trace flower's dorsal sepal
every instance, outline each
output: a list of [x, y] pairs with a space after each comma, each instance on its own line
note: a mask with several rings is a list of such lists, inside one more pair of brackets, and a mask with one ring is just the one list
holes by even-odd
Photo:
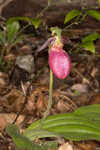
[[56, 27], [51, 27], [50, 29], [52, 33], [53, 34], [51, 35], [55, 37], [55, 46], [56, 44], [59, 45], [57, 44], [62, 45], [61, 34], [62, 30], [60, 28]]

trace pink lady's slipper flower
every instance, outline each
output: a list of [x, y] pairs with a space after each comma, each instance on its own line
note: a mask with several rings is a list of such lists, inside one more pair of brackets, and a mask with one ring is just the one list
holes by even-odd
[[62, 46], [58, 44], [58, 45], [56, 44], [52, 46], [51, 47], [49, 51], [49, 64], [50, 68], [56, 77], [60, 79], [64, 79], [69, 75], [71, 66], [71, 62], [69, 57], [67, 53], [62, 49]]
[[[61, 38], [60, 40], [59, 36], [55, 36], [50, 38], [37, 50], [37, 53], [41, 51], [49, 45], [50, 45], [49, 48], [49, 64], [50, 68], [54, 74], [57, 78], [62, 79], [66, 78], [69, 74], [70, 73], [71, 63], [70, 58], [67, 53], [63, 50], [63, 42], [64, 44], [66, 40], [66, 42], [70, 42], [70, 41], [67, 37], [67, 40], [64, 39], [66, 38]], [[57, 31], [60, 29], [56, 28], [54, 28], [58, 30]]]

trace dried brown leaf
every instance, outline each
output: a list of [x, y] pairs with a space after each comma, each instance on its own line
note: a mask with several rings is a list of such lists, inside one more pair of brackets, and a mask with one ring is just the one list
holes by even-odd
[[71, 144], [67, 142], [68, 143], [65, 143], [58, 148], [58, 150], [73, 150], [73, 148], [72, 144]]

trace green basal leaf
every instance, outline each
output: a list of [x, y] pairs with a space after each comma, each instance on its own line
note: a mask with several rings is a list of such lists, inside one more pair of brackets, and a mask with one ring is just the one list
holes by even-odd
[[96, 40], [100, 38], [100, 34], [98, 33], [93, 33], [88, 35], [82, 39], [82, 43], [87, 42], [91, 42]]
[[94, 10], [88, 10], [86, 13], [96, 19], [100, 21], [100, 13], [98, 11]]
[[91, 42], [82, 42], [84, 43], [80, 44], [80, 47], [87, 49], [85, 50], [92, 52], [90, 53], [95, 53], [95, 47], [94, 43], [90, 41]]
[[70, 11], [70, 12], [66, 14], [64, 22], [64, 24], [68, 23], [68, 22], [76, 17], [81, 15], [82, 14], [81, 11], [77, 10], [74, 10]]
[[84, 116], [89, 119], [90, 117], [90, 119], [95, 121], [96, 119], [97, 122], [100, 121], [100, 116], [99, 118], [100, 113], [100, 111], [99, 113], [100, 108], [98, 104], [94, 104], [96, 105], [90, 105], [86, 107], [85, 106], [80, 108], [75, 111], [76, 116], [77, 115], [81, 115]]
[[75, 112], [71, 113], [59, 114], [51, 116], [48, 117], [44, 122], [44, 123], [40, 129], [38, 128], [40, 124], [40, 120], [37, 121], [32, 124], [27, 128], [23, 134], [25, 136], [29, 139], [32, 140], [36, 137], [42, 138], [45, 137], [51, 137], [50, 135], [59, 136], [66, 138], [64, 139], [74, 140], [72, 141], [90, 140], [96, 140], [100, 141], [100, 108], [100, 104], [96, 104], [94, 105], [93, 105], [82, 107], [76, 110]]
[[9, 23], [6, 24], [7, 32], [7, 39], [8, 43], [12, 43], [15, 39], [16, 35], [18, 32], [20, 27], [18, 22], [17, 21], [13, 21], [15, 22]]
[[24, 135], [21, 135], [17, 126], [12, 124], [13, 125], [9, 125], [7, 129], [6, 130], [6, 131], [12, 138], [18, 149], [22, 149], [35, 150], [43, 150], [43, 149], [40, 145], [32, 143], [28, 138], [23, 136]]
[[81, 107], [77, 109], [74, 113], [76, 114], [80, 114], [87, 113], [87, 114], [91, 112], [92, 113], [99, 113], [100, 115], [100, 104], [93, 104], [95, 105], [90, 105]]
[[32, 141], [36, 139], [37, 137], [40, 138], [53, 137], [59, 137], [59, 134], [47, 131], [42, 129], [43, 130], [34, 129], [36, 130], [33, 129], [29, 129], [31, 130], [25, 131], [24, 135], [25, 133], [24, 137], [25, 136], [31, 140]]
[[41, 19], [37, 18], [33, 19], [32, 18], [32, 23], [36, 30], [38, 28], [41, 22]]

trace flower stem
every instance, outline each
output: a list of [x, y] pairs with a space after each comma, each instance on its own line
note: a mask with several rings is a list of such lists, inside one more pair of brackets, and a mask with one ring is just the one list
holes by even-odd
[[45, 113], [44, 114], [44, 118], [45, 118], [49, 115], [52, 104], [52, 98], [53, 84], [53, 74], [51, 70], [50, 71], [50, 79], [49, 92], [49, 100], [47, 109]]
[[43, 117], [40, 123], [39, 128], [40, 129], [48, 115], [49, 115], [52, 104], [52, 99], [53, 85], [53, 74], [51, 70], [50, 71], [50, 81], [49, 85], [50, 83], [49, 88], [49, 99], [47, 109], [45, 112]]

